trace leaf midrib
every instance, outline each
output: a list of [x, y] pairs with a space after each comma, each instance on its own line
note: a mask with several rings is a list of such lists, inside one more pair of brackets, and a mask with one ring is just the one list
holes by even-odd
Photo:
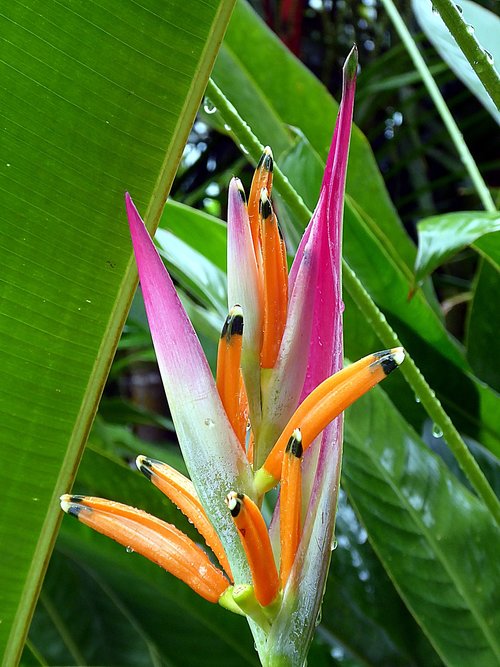
[[[498, 646], [493, 635], [489, 631], [487, 621], [483, 619], [482, 614], [471, 601], [463, 586], [460, 576], [451, 576], [455, 571], [442, 551], [437, 542], [425, 525], [421, 520], [419, 515], [406, 498], [406, 497], [393, 482], [387, 471], [381, 464], [370, 448], [364, 448], [358, 444], [358, 439], [356, 435], [352, 436], [352, 428], [347, 428], [346, 433], [351, 432], [351, 437], [347, 438], [359, 451], [370, 459], [373, 465], [379, 472], [382, 478], [389, 486], [406, 510], [413, 521], [420, 529], [420, 534], [424, 537], [435, 553], [439, 556], [439, 560], [454, 586], [460, 596], [464, 599], [471, 614], [476, 620], [477, 625], [481, 630], [491, 648], [496, 656], [500, 658], [500, 646]], [[429, 451], [429, 457], [433, 455]], [[386, 568], [389, 572], [391, 568]], [[402, 593], [406, 599], [408, 597]]]

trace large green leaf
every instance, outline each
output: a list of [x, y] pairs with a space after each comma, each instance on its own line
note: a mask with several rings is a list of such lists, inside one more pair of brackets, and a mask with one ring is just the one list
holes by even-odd
[[0, 541], [3, 553], [0, 565], [0, 653], [8, 667], [16, 664], [59, 520], [58, 495], [69, 488], [107, 373], [136, 281], [123, 209], [123, 190], [130, 189], [151, 229], [156, 225], [232, 7], [232, 0], [193, 0], [189, 2], [150, 0], [126, 3], [100, 0], [90, 3], [61, 3], [54, 0], [40, 0], [28, 3], [5, 3], [1, 9], [2, 53], [0, 64], [2, 131], [2, 159], [0, 165], [4, 219], [0, 230], [2, 315], [0, 321], [2, 369], [0, 423], [3, 460], [12, 457], [12, 464], [0, 467]]
[[349, 496], [367, 530], [372, 544], [407, 605], [446, 664], [455, 667], [473, 664], [478, 667], [494, 667], [500, 658], [500, 601], [498, 585], [500, 578], [500, 563], [497, 556], [500, 549], [500, 532], [486, 509], [446, 468], [423, 444], [381, 391], [373, 391], [349, 410], [346, 422], [346, 441], [344, 461], [344, 476]]
[[419, 282], [462, 248], [471, 244], [486, 235], [500, 230], [500, 214], [477, 211], [465, 211], [430, 217], [420, 221], [418, 225], [418, 253], [415, 264], [415, 280]]
[[412, 618], [369, 543], [367, 532], [357, 518], [343, 490], [340, 490], [335, 529], [336, 544], [331, 563], [318, 632], [318, 638], [329, 644], [332, 651], [358, 657], [363, 665], [400, 667], [441, 665], [441, 662], [416, 623]]

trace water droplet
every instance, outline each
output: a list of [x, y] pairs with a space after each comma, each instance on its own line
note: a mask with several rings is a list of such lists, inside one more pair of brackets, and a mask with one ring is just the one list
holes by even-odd
[[457, 10], [459, 14], [463, 14], [463, 10], [461, 6], [457, 4], [456, 7]]
[[443, 432], [441, 428], [436, 424], [434, 424], [432, 430], [432, 434], [434, 438], [440, 438], [443, 436]]
[[132, 547], [128, 546], [126, 548], [126, 552], [129, 553], [133, 553], [134, 551], [134, 549]]
[[367, 542], [368, 536], [367, 531], [362, 527], [360, 525], [358, 532], [357, 540], [359, 544], [363, 544]]
[[239, 147], [243, 154], [248, 155], [249, 153], [248, 149], [242, 144], [240, 142]]
[[392, 119], [395, 126], [401, 126], [403, 122], [403, 114], [399, 111], [395, 111], [393, 114]]
[[333, 539], [331, 545], [331, 550], [333, 551], [337, 549], [338, 545], [338, 543], [336, 539]]
[[490, 65], [494, 65], [494, 59], [491, 53], [485, 50], [484, 51], [487, 61]]
[[466, 27], [466, 31], [471, 35], [474, 35], [475, 31], [474, 27], [472, 25], [468, 24]]
[[346, 657], [346, 653], [343, 648], [343, 647], [339, 645], [336, 645], [332, 647], [331, 652], [331, 656], [338, 662], [342, 662], [344, 661]]
[[210, 115], [216, 113], [217, 111], [217, 107], [211, 103], [211, 101], [207, 98], [206, 97], [203, 105], [203, 109], [206, 113]]
[[421, 400], [419, 396], [415, 394], [415, 401], [417, 404], [421, 403]]
[[230, 125], [226, 123], [224, 123], [224, 129], [229, 132], [233, 130], [232, 129]]
[[206, 418], [204, 421], [204, 423], [207, 427], [212, 428], [216, 427], [215, 426], [215, 422], [210, 418]]
[[321, 607], [316, 618], [315, 623], [315, 627], [318, 627], [320, 624], [322, 620], [322, 610]]

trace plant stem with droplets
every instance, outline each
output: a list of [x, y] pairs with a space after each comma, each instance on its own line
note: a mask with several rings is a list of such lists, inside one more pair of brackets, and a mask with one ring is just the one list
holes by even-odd
[[490, 55], [481, 47], [476, 38], [473, 31], [474, 26], [468, 26], [464, 20], [457, 4], [449, 0], [433, 0], [433, 6], [439, 13], [443, 21], [488, 93], [498, 109], [500, 109], [500, 76], [495, 68]]

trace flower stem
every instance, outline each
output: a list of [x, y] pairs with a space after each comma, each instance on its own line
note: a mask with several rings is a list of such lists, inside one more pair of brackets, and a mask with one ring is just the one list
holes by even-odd
[[473, 33], [464, 20], [456, 4], [450, 0], [433, 0], [433, 8], [438, 11], [443, 21], [473, 69], [496, 106], [500, 110], [500, 77], [486, 51], [481, 47]]
[[[409, 354], [400, 370], [420, 400], [422, 405], [435, 425], [442, 431], [444, 438], [460, 466], [481, 499], [488, 508], [496, 522], [500, 525], [500, 501], [496, 496], [477, 463], [439, 401]], [[391, 348], [402, 345], [397, 336], [347, 262], [343, 258], [343, 284], [358, 307], [363, 312], [367, 322], [387, 348]], [[256, 164], [264, 148], [248, 125], [239, 115], [236, 109], [211, 79], [207, 88], [207, 96], [229, 126], [237, 142], [244, 147]], [[274, 169], [274, 185], [286, 201], [291, 211], [305, 227], [311, 217], [311, 213], [281, 170], [275, 164]]]
[[437, 109], [463, 164], [469, 175], [484, 209], [490, 212], [495, 212], [496, 208], [491, 195], [481, 175], [473, 157], [452, 115], [447, 106], [443, 97], [424, 60], [411, 34], [392, 0], [382, 0], [385, 9], [409, 54], [427, 90]]

